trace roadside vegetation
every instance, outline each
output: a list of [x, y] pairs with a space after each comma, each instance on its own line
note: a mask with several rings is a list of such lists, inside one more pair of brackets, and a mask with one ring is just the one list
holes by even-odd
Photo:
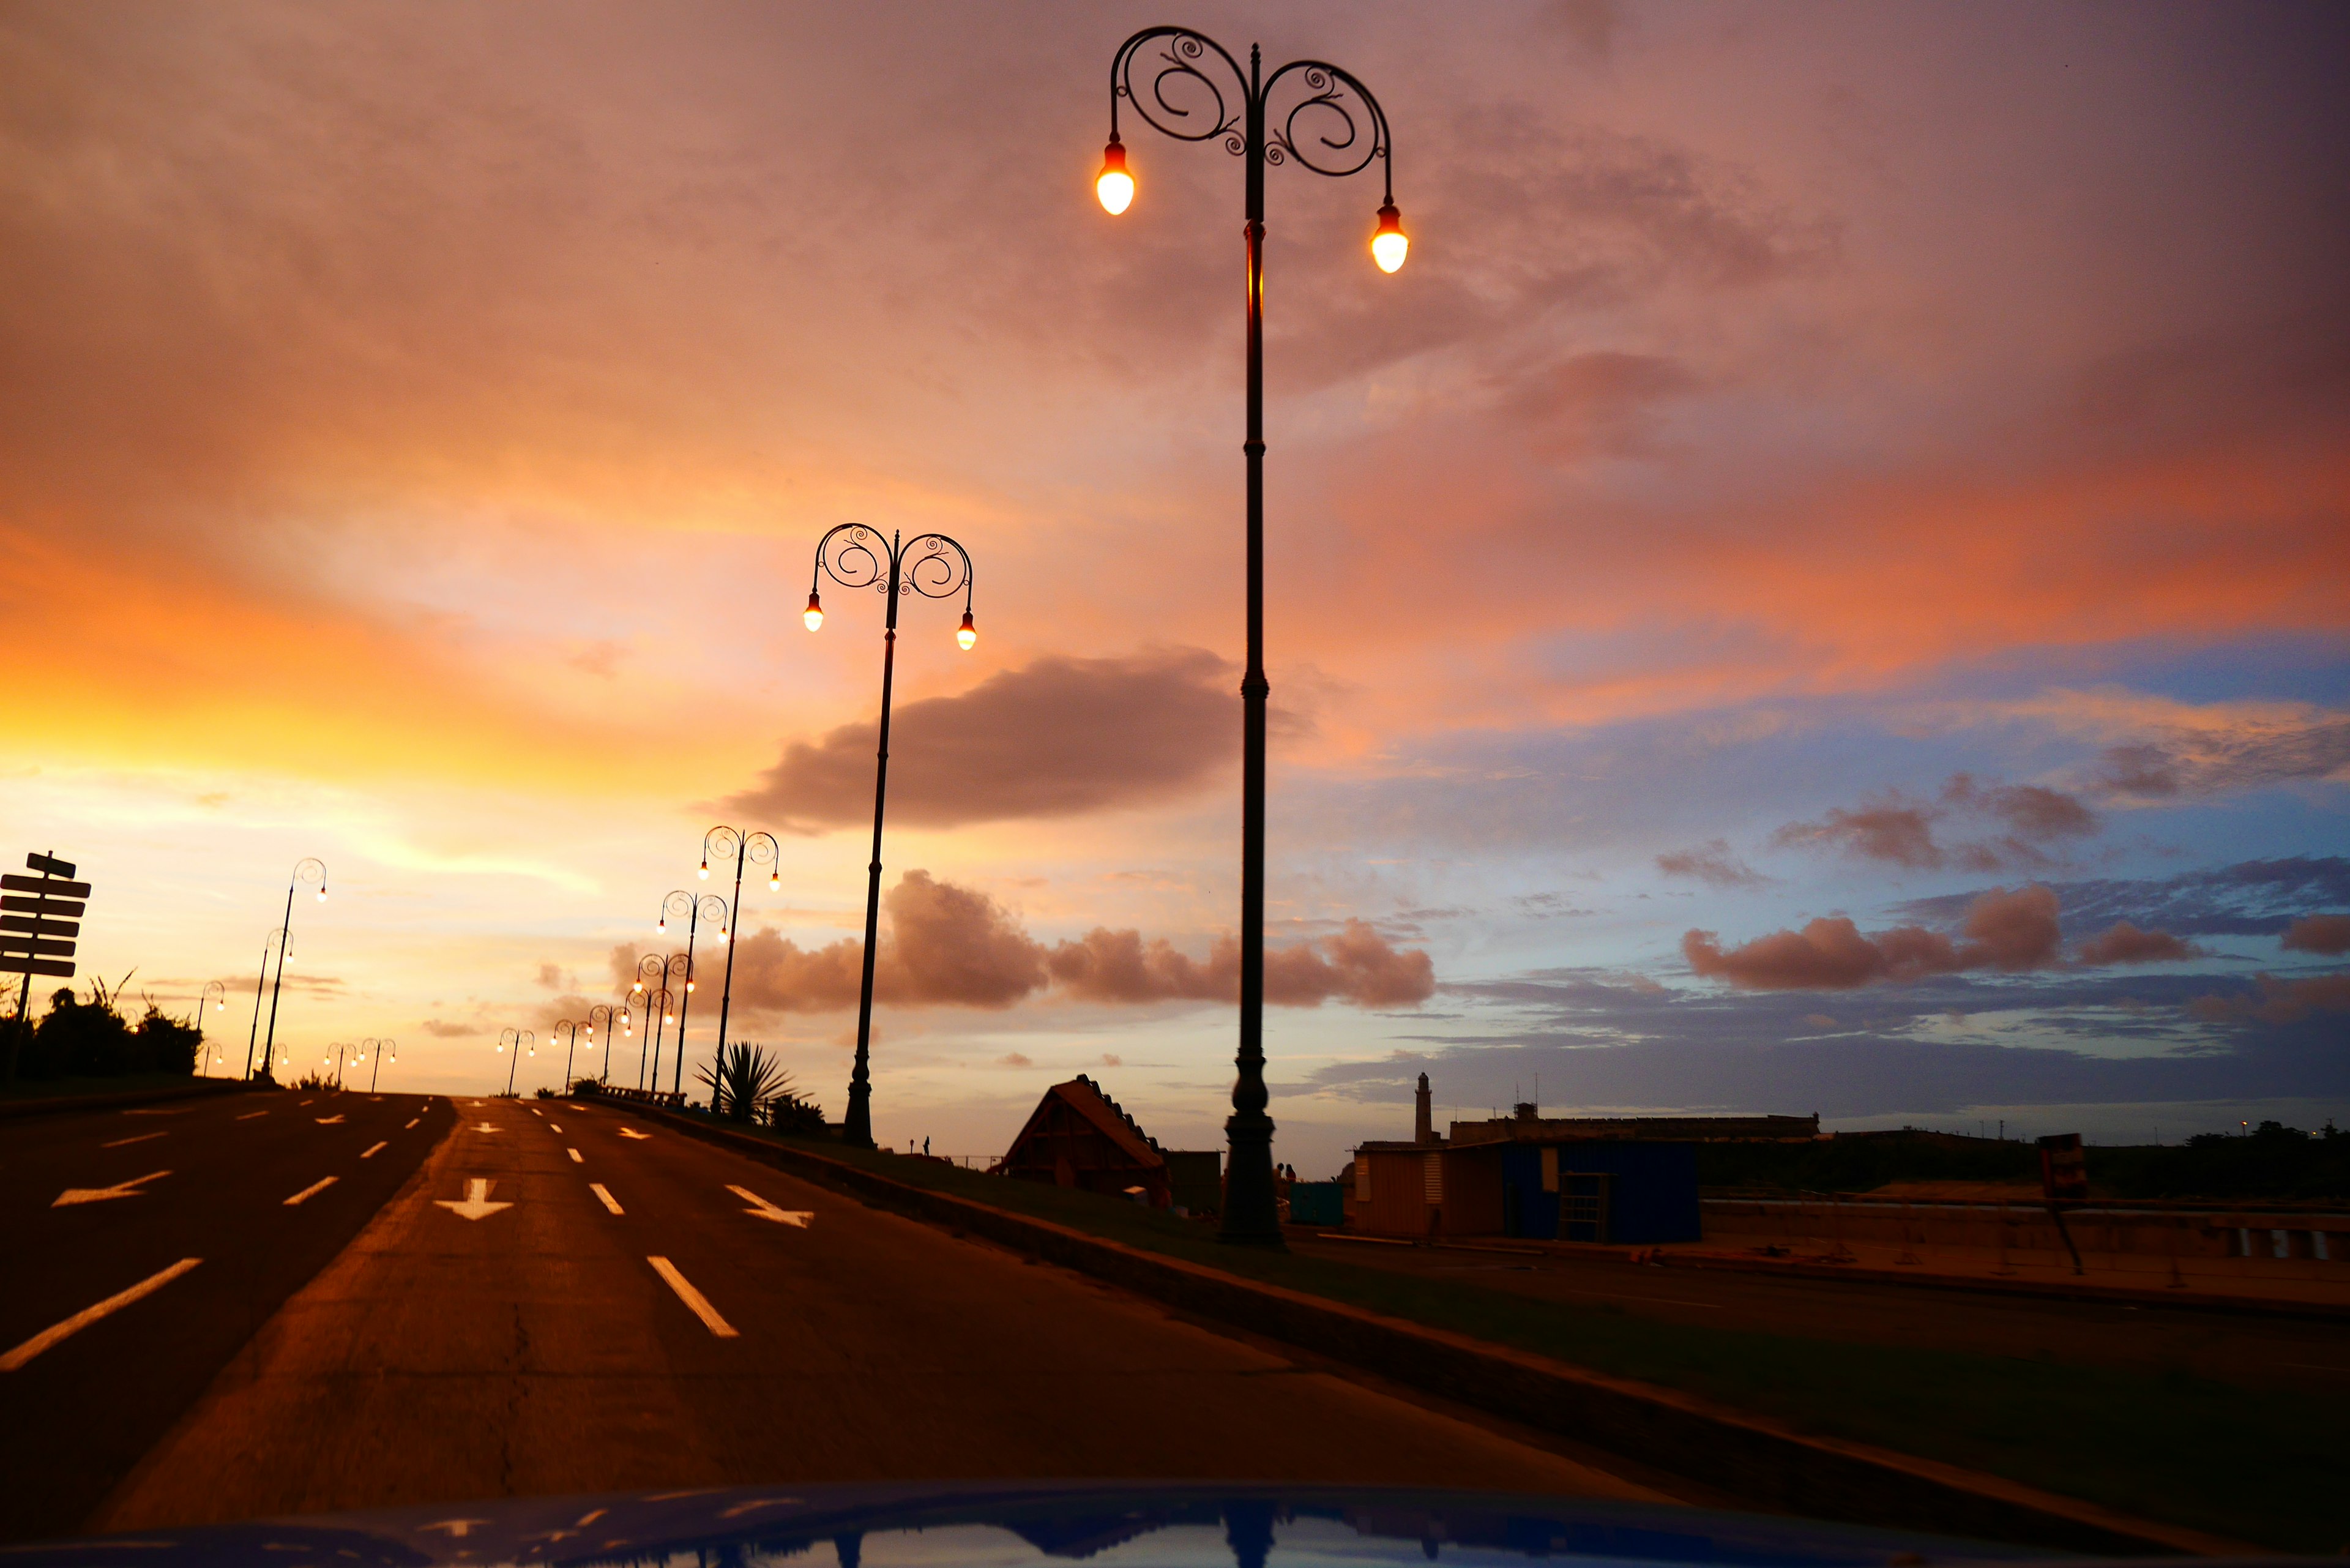
[[21, 1024], [12, 1016], [0, 1023], [0, 1074], [13, 1056], [13, 1086], [37, 1093], [46, 1086], [75, 1080], [187, 1076], [194, 1073], [201, 1036], [192, 1021], [166, 1014], [149, 998], [142, 998], [143, 1010], [134, 1021], [122, 1012], [122, 992], [130, 976], [109, 990], [101, 979], [90, 979], [87, 997], [62, 986], [50, 994], [48, 1010], [36, 1022]]

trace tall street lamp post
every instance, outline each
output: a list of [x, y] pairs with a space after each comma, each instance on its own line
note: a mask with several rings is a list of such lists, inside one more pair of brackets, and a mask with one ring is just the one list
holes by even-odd
[[967, 652], [977, 640], [972, 611], [972, 566], [962, 545], [944, 535], [927, 534], [904, 541], [894, 532], [885, 543], [878, 530], [857, 524], [840, 524], [819, 539], [804, 622], [812, 632], [820, 628], [824, 618], [818, 590], [825, 576], [849, 589], [873, 588], [886, 597], [885, 647], [877, 763], [874, 825], [865, 927], [858, 1040], [842, 1138], [854, 1147], [873, 1147], [870, 1122], [869, 1040], [874, 987], [895, 638], [900, 599], [908, 591], [933, 599], [962, 594], [966, 603], [955, 640]]
[[256, 981], [256, 990], [252, 1022], [249, 1030], [248, 1053], [245, 1078], [249, 1081], [254, 1077], [255, 1069], [255, 1054], [258, 1048], [262, 993], [267, 983], [270, 967], [270, 955], [273, 948], [283, 948], [288, 934], [284, 927], [266, 934]]
[[514, 1051], [510, 1062], [509, 1085], [506, 1097], [514, 1097], [516, 1068], [525, 1047], [534, 1058], [536, 1054], [535, 1032], [511, 1027], [502, 1030], [497, 1049], [500, 1053], [507, 1052], [510, 1043]]
[[603, 1045], [604, 1054], [600, 1081], [608, 1085], [610, 1066], [617, 1038], [612, 1028], [615, 1018], [620, 1019], [626, 1027], [627, 1012], [608, 1004], [597, 1004], [589, 1009], [586, 1026], [591, 1051], [596, 1048], [598, 1013], [602, 1014]]
[[[1322, 61], [1296, 60], [1264, 74], [1254, 45], [1245, 73], [1233, 55], [1196, 31], [1159, 26], [1137, 33], [1118, 47], [1110, 70], [1110, 134], [1096, 188], [1100, 203], [1114, 216], [1128, 208], [1137, 188], [1119, 134], [1120, 107], [1129, 107], [1144, 123], [1180, 140], [1219, 143], [1243, 161], [1246, 283], [1246, 669], [1243, 679], [1243, 800], [1238, 1071], [1227, 1127], [1230, 1161], [1221, 1241], [1280, 1248], [1263, 1052], [1263, 930], [1267, 681], [1263, 648], [1263, 258], [1265, 168], [1293, 162], [1315, 173], [1344, 178], [1378, 162], [1386, 186], [1370, 244], [1376, 265], [1389, 274], [1402, 266], [1409, 243], [1392, 198], [1392, 160], [1388, 121], [1375, 97], [1350, 73]], [[1291, 78], [1286, 93], [1296, 99], [1274, 125], [1267, 106]]]
[[563, 1080], [564, 1093], [567, 1096], [570, 1092], [572, 1083], [571, 1073], [573, 1055], [576, 1050], [577, 1036], [581, 1025], [574, 1021], [565, 1020], [558, 1022], [550, 1031], [550, 1049], [558, 1033], [565, 1038], [567, 1047], [566, 1068]]
[[197, 1052], [201, 1076], [208, 1076], [209, 1063], [203, 1028], [204, 1015], [208, 1006], [213, 1011], [224, 1011], [226, 985], [221, 981], [206, 981], [201, 990], [196, 1019], [198, 1034]]
[[[731, 1005], [731, 977], [736, 944], [730, 933], [740, 929], [740, 906], [743, 875], [746, 862], [770, 866], [770, 892], [780, 889], [780, 845], [772, 835], [762, 830], [748, 833], [721, 825], [706, 833], [702, 874], [706, 878], [710, 861], [715, 855], [722, 862], [732, 859], [734, 869], [733, 892], [726, 921], [728, 950], [723, 982], [716, 1057], [722, 1064], [724, 1060]], [[717, 1091], [713, 1088], [712, 1112], [717, 1110]]]
[[369, 1094], [374, 1094], [380, 1067], [386, 1055], [396, 1064], [396, 1041], [389, 1038], [377, 1039], [371, 1038], [362, 1043], [363, 1048], [372, 1048], [375, 1053], [375, 1060], [370, 1074]]
[[[696, 896], [688, 890], [677, 889], [665, 896], [656, 932], [666, 933], [668, 919], [681, 917], [688, 920], [688, 942], [683, 957], [683, 991], [676, 1020], [679, 1034], [674, 1052], [673, 1091], [681, 1093], [681, 1069], [691, 995], [695, 989], [693, 957], [700, 919], [708, 918], [718, 923], [720, 941], [729, 941], [731, 935], [726, 900], [715, 893]], [[708, 877], [706, 855], [700, 876]], [[653, 1088], [658, 1091], [657, 1070]]]
[[274, 1046], [274, 1030], [287, 946], [290, 940], [290, 922], [295, 893], [299, 885], [309, 881], [317, 884], [317, 899], [322, 903], [327, 899], [327, 867], [317, 857], [306, 857], [296, 862], [289, 880], [284, 928], [285, 939], [279, 941], [276, 972], [272, 985], [268, 1030], [263, 1053], [263, 1073], [269, 1075], [269, 1058]]

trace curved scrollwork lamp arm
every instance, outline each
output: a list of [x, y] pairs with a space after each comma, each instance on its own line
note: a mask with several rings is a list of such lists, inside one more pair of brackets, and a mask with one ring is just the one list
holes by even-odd
[[[1188, 29], [1164, 26], [1147, 28], [1130, 36], [1114, 55], [1110, 71], [1112, 145], [1119, 142], [1119, 99], [1125, 99], [1146, 123], [1174, 139], [1204, 142], [1222, 138], [1229, 151], [1237, 156], [1246, 151], [1242, 122], [1249, 97], [1249, 77], [1235, 58], [1212, 40]], [[1237, 105], [1228, 103], [1224, 91], [1201, 66], [1211, 52], [1231, 71]], [[1136, 67], [1148, 45], [1163, 40], [1167, 46], [1142, 67], [1150, 72], [1148, 99], [1137, 90]], [[1169, 97], [1170, 86], [1178, 95], [1209, 95], [1199, 109], [1187, 109]], [[1212, 103], [1212, 115], [1200, 112]]]
[[[1387, 119], [1376, 98], [1361, 81], [1345, 69], [1322, 61], [1300, 60], [1280, 67], [1264, 81], [1263, 95], [1269, 102], [1277, 85], [1292, 73], [1302, 73], [1307, 96], [1287, 111], [1279, 131], [1268, 131], [1266, 159], [1276, 165], [1292, 160], [1312, 171], [1340, 179], [1360, 171], [1377, 159], [1382, 163], [1384, 202], [1393, 204], [1392, 153]], [[1347, 133], [1338, 139], [1326, 133], [1309, 138], [1300, 133], [1299, 117], [1319, 109], [1324, 117], [1335, 116]], [[1368, 127], [1357, 125], [1345, 97], [1349, 89], [1360, 102]], [[1319, 154], [1308, 150], [1315, 144], [1326, 151]]]

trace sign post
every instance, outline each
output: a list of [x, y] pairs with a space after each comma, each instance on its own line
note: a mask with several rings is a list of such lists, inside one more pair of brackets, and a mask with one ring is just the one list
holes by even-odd
[[2072, 1258], [2076, 1277], [2084, 1273], [2081, 1257], [2064, 1220], [2064, 1204], [2085, 1200], [2089, 1195], [2083, 1141], [2078, 1133], [2043, 1136], [2036, 1139], [2042, 1165], [2044, 1201]]
[[88, 883], [73, 880], [76, 866], [48, 855], [27, 854], [26, 867], [37, 875], [0, 874], [0, 974], [20, 973], [23, 977], [15, 1027], [10, 1032], [4, 1083], [13, 1083], [21, 1038], [29, 1027], [30, 981], [36, 975], [72, 978], [80, 919], [91, 890]]

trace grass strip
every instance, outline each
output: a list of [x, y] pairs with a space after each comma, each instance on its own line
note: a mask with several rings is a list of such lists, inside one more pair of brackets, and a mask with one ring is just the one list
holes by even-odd
[[2336, 1552], [2350, 1543], [2350, 1434], [2340, 1400], [2321, 1395], [2242, 1389], [2178, 1371], [2153, 1376], [2036, 1359], [1869, 1345], [1669, 1323], [1604, 1303], [1588, 1307], [1540, 1302], [1463, 1282], [1438, 1282], [1321, 1259], [1220, 1246], [1200, 1224], [1091, 1193], [985, 1176], [931, 1161], [807, 1140], [778, 1139], [798, 1149], [923, 1188], [1406, 1320], [1534, 1352], [1574, 1366], [1679, 1389], [1817, 1435], [1846, 1438], [1978, 1469], [2128, 1512], [2292, 1551]]

